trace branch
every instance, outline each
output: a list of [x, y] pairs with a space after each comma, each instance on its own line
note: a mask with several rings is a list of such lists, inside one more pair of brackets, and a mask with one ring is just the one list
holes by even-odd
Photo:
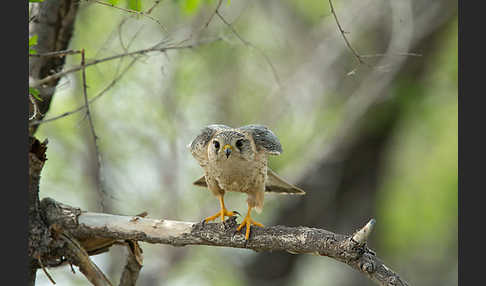
[[84, 248], [74, 239], [71, 236], [61, 232], [60, 237], [66, 244], [66, 255], [71, 262], [78, 266], [80, 270], [91, 283], [96, 286], [113, 286], [108, 279], [95, 263], [92, 262], [88, 254]]
[[341, 26], [336, 14], [331, 0], [329, 0], [329, 2], [330, 8], [340, 32], [347, 46], [357, 60], [358, 60], [359, 64], [365, 64], [369, 66], [370, 65], [366, 63], [353, 47], [352, 47], [345, 34], [345, 32]]
[[132, 286], [136, 285], [136, 281], [139, 275], [139, 273], [143, 265], [143, 261], [142, 252], [140, 247], [137, 241], [127, 240], [127, 247], [128, 251], [127, 260], [123, 271], [120, 280], [119, 286]]
[[102, 181], [103, 179], [101, 169], [101, 155], [99, 151], [99, 148], [97, 143], [98, 137], [95, 131], [94, 125], [91, 114], [87, 93], [86, 75], [85, 62], [85, 52], [84, 47], [81, 51], [81, 56], [82, 76], [82, 81], [84, 104], [86, 111], [86, 116], [88, 119], [91, 134], [93, 138], [93, 142], [95, 150], [97, 169], [96, 168], [97, 176], [96, 181], [97, 185], [96, 187], [99, 195], [101, 210], [105, 213], [104, 198], [104, 193]]
[[224, 224], [218, 223], [211, 223], [207, 224], [158, 219], [85, 212], [72, 208], [72, 212], [76, 215], [69, 214], [69, 206], [60, 204], [49, 198], [44, 198], [41, 204], [45, 207], [46, 215], [49, 224], [55, 223], [83, 243], [89, 243], [90, 239], [105, 239], [119, 241], [131, 240], [159, 244], [168, 244], [174, 246], [201, 245], [251, 249], [257, 251], [284, 251], [294, 254], [311, 254], [329, 257], [344, 263], [365, 274], [380, 285], [409, 285], [376, 256], [375, 252], [366, 247], [366, 241], [374, 223], [374, 218], [365, 226], [352, 235], [335, 234], [327, 230], [300, 226], [301, 227], [274, 226], [252, 229], [250, 240], [245, 241], [244, 234], [236, 231], [237, 224], [236, 217], [229, 218]]
[[281, 82], [276, 69], [270, 59], [264, 51], [243, 38], [229, 22], [223, 17], [219, 11], [220, 10], [216, 10], [216, 14], [219, 18], [225, 25], [229, 27], [233, 34], [244, 44], [248, 47], [255, 49], [256, 51], [262, 55], [266, 62], [270, 67], [271, 69], [276, 82], [279, 88], [281, 88]]
[[149, 14], [152, 10], [158, 3], [160, 1], [156, 1], [156, 3], [152, 6], [148, 12], [134, 10], [126, 8], [116, 6], [113, 4], [106, 2], [98, 0], [86, 0], [89, 2], [93, 2], [106, 6], [113, 8], [136, 15], [140, 15], [148, 18], [156, 23], [161, 27], [164, 32], [168, 34], [169, 33], [166, 27], [157, 19]]
[[76, 72], [86, 67], [104, 62], [113, 60], [129, 56], [136, 55], [145, 54], [151, 52], [164, 52], [169, 50], [188, 49], [196, 47], [203, 44], [210, 43], [221, 39], [216, 37], [216, 39], [183, 45], [178, 45], [162, 47], [158, 47], [158, 44], [153, 47], [149, 48], [126, 53], [120, 54], [115, 55], [100, 59], [89, 61], [83, 66], [82, 65], [76, 66], [66, 70], [51, 75], [39, 80], [33, 82], [29, 84], [29, 87], [37, 87], [41, 86], [66, 75], [70, 73]]
[[[124, 69], [121, 73], [114, 78], [108, 85], [95, 96], [91, 99], [89, 100], [89, 104], [91, 104], [97, 100], [102, 96], [121, 79], [136, 61], [137, 61], [138, 57], [136, 57], [132, 59], [132, 60]], [[37, 125], [45, 123], [54, 121], [61, 118], [74, 114], [85, 109], [88, 106], [83, 104], [83, 105], [73, 110], [66, 112], [65, 112], [60, 115], [45, 119], [41, 120], [34, 120], [30, 122], [29, 121], [29, 126], [32, 125]]]
[[[37, 35], [38, 43], [34, 48], [38, 55], [29, 55], [29, 81], [36, 81], [48, 76], [52, 73], [61, 70], [64, 66], [65, 58], [62, 54], [68, 48], [73, 31], [79, 4], [79, 1], [61, 0], [52, 0], [31, 4], [31, 21], [29, 21], [29, 36]], [[41, 120], [49, 109], [51, 100], [55, 90], [58, 80], [52, 80], [38, 89], [40, 98], [42, 98], [42, 102], [37, 103], [38, 112], [36, 112], [35, 120]], [[38, 126], [29, 126], [29, 134], [32, 135], [36, 132]]]

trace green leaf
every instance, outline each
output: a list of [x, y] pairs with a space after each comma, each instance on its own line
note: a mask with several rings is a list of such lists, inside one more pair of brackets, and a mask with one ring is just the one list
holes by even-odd
[[117, 5], [119, 2], [119, 0], [110, 0], [107, 2], [113, 5]]
[[195, 12], [199, 7], [201, 3], [201, 1], [199, 0], [186, 0], [183, 4], [183, 9], [187, 14], [191, 14]]
[[32, 54], [37, 54], [37, 51], [33, 49], [29, 49], [29, 54], [34, 55]]
[[128, 8], [132, 10], [139, 11], [143, 10], [142, 9], [142, 1], [140, 0], [128, 0]]
[[29, 94], [33, 96], [35, 98], [40, 101], [43, 101], [41, 97], [40, 99], [39, 92], [39, 90], [38, 89], [29, 87]]
[[29, 38], [29, 49], [32, 45], [33, 46], [37, 45], [37, 40], [38, 36], [36, 35], [35, 35]]
[[29, 0], [30, 3], [37, 2], [42, 2], [45, 0]]

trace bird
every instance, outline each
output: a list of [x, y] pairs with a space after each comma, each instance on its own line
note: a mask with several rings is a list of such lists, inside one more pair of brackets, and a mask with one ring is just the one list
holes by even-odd
[[237, 233], [246, 226], [245, 241], [249, 240], [251, 225], [262, 227], [264, 225], [252, 219], [251, 212], [254, 208], [259, 214], [263, 209], [265, 192], [284, 194], [304, 195], [305, 191], [287, 182], [276, 173], [268, 167], [268, 155], [280, 155], [283, 151], [280, 141], [274, 133], [264, 125], [252, 124], [234, 128], [221, 124], [212, 124], [203, 128], [188, 146], [192, 155], [198, 162], [204, 171], [204, 175], [192, 183], [197, 186], [206, 187], [218, 198], [220, 205], [220, 211], [215, 214], [204, 219], [203, 224], [219, 218], [224, 222], [225, 217], [231, 217], [240, 214], [236, 211], [228, 211], [224, 203], [224, 196], [226, 192], [239, 192], [247, 194], [248, 212], [237, 228]]

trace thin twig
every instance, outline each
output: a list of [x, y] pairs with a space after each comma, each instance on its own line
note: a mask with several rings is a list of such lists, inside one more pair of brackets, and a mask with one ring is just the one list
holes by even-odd
[[33, 107], [33, 113], [31, 117], [29, 117], [29, 121], [35, 119], [38, 113], [39, 115], [40, 113], [40, 111], [39, 111], [36, 103], [32, 95], [30, 93], [29, 95], [29, 99]]
[[85, 62], [85, 51], [83, 48], [81, 51], [81, 56], [82, 76], [83, 94], [85, 105], [86, 112], [86, 116], [88, 119], [89, 124], [94, 143], [96, 159], [97, 167], [97, 189], [100, 196], [100, 204], [102, 212], [106, 211], [105, 210], [104, 203], [104, 193], [102, 184], [101, 161], [101, 157], [98, 146], [97, 142], [98, 138], [96, 134], [89, 107], [89, 103], [87, 95], [86, 75]]
[[212, 20], [215, 15], [216, 14], [217, 14], [220, 7], [221, 7], [222, 1], [223, 0], [219, 0], [219, 1], [215, 9], [208, 19], [207, 19], [206, 23], [202, 26], [202, 29], [198, 32], [200, 32], [206, 28], [207, 28], [209, 24]]
[[[103, 90], [99, 92], [96, 96], [89, 100], [89, 104], [91, 104], [100, 98], [123, 77], [133, 64], [137, 61], [139, 57], [137, 57], [132, 59], [132, 60], [122, 72], [106, 86]], [[51, 122], [68, 116], [76, 113], [85, 109], [87, 105], [83, 105], [71, 111], [62, 113], [62, 114], [47, 119], [39, 120], [34, 120], [29, 122], [29, 126], [35, 125], [39, 125], [45, 123]], [[115, 58], [122, 58], [128, 54], [133, 55], [138, 55], [147, 53], [147, 50], [156, 51], [158, 49], [151, 48], [149, 49], [141, 50], [134, 52], [122, 54]], [[200, 44], [207, 43], [203, 41], [203, 42], [196, 43], [189, 45], [183, 46], [179, 46], [180, 49], [187, 48], [192, 48]], [[166, 49], [177, 49], [177, 47], [169, 47]], [[163, 51], [164, 48], [160, 48], [159, 51]], [[86, 67], [90, 64], [85, 64]], [[214, 40], [221, 40], [218, 38]]]
[[331, 0], [329, 0], [329, 2], [330, 8], [340, 32], [347, 46], [354, 56], [358, 61], [360, 64], [364, 64], [368, 66], [370, 66], [369, 64], [365, 62], [356, 50], [352, 47], [345, 34], [345, 32], [342, 27], [335, 12], [333, 5]]
[[38, 262], [41, 267], [43, 271], [46, 275], [50, 281], [51, 283], [55, 285], [56, 283], [46, 269], [43, 264], [40, 257], [38, 256], [37, 258]]
[[29, 54], [30, 57], [56, 57], [54, 56], [62, 57], [67, 55], [78, 54], [82, 52], [79, 50], [65, 50], [63, 51], [59, 51], [42, 53], [34, 54]]
[[73, 274], [77, 274], [76, 273], [73, 266], [71, 262], [69, 262], [70, 268]]
[[156, 0], [151, 8], [147, 9], [148, 10], [144, 13], [146, 14], [150, 14], [155, 7], [160, 3], [160, 0]]
[[127, 12], [132, 14], [139, 15], [146, 17], [157, 23], [167, 34], [169, 33], [167, 29], [159, 20], [154, 17], [143, 11], [138, 11], [126, 8], [116, 6], [113, 4], [98, 0], [88, 0], [86, 1], [91, 1], [99, 4], [117, 9], [123, 11]]
[[[202, 41], [185, 45], [176, 45], [163, 47], [159, 47], [159, 44], [156, 45], [150, 48], [138, 50], [132, 52], [119, 54], [100, 59], [89, 61], [85, 63], [85, 67], [87, 67], [101, 63], [113, 60], [124, 57], [140, 54], [145, 54], [151, 52], [164, 52], [169, 50], [188, 49], [196, 47], [200, 45], [214, 42], [220, 40], [219, 36], [218, 38], [213, 39], [205, 41]], [[29, 85], [29, 87], [38, 87], [49, 82], [53, 80], [64, 76], [71, 73], [76, 72], [82, 69], [82, 66], [76, 66], [69, 69], [53, 74], [42, 79], [36, 81]]]
[[228, 21], [222, 16], [218, 10], [216, 10], [216, 14], [223, 23], [228, 26], [234, 35], [243, 43], [248, 47], [255, 49], [255, 50], [261, 54], [267, 63], [270, 67], [274, 76], [278, 86], [281, 87], [281, 82], [279, 77], [277, 71], [272, 62], [265, 52], [250, 42], [244, 39]]
[[407, 56], [414, 57], [421, 57], [422, 55], [423, 54], [415, 53], [392, 53], [388, 54], [382, 53], [378, 53], [374, 54], [360, 55], [361, 58], [372, 58], [388, 56], [404, 56], [409, 57]]
[[[197, 34], [201, 34], [203, 30], [205, 30], [209, 25], [213, 18], [216, 14], [220, 7], [222, 3], [222, 0], [219, 0], [218, 5], [217, 3], [216, 7], [204, 24], [204, 25], [201, 26], [197, 32]], [[177, 44], [180, 44], [184, 43], [192, 39], [195, 33], [194, 34], [194, 30], [186, 39], [184, 39]]]
[[[96, 96], [89, 100], [89, 104], [91, 104], [100, 98], [112, 87], [122, 78], [135, 62], [136, 62], [137, 58], [134, 58], [121, 73], [108, 84], [103, 90], [99, 92]], [[85, 109], [87, 105], [82, 105], [75, 109], [57, 116], [42, 120], [34, 121], [30, 122], [29, 125], [37, 125], [45, 123], [54, 121], [61, 118], [74, 114]]]

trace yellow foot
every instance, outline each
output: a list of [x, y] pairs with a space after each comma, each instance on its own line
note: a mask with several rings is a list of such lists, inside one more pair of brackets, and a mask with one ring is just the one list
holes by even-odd
[[229, 211], [225, 208], [224, 208], [222, 209], [214, 215], [209, 217], [205, 219], [204, 220], [205, 224], [206, 223], [210, 221], [214, 220], [219, 217], [220, 217], [222, 222], [223, 222], [225, 217], [230, 217], [240, 213], [233, 211]]
[[246, 225], [245, 241], [249, 239], [251, 225], [254, 225], [259, 227], [263, 227], [264, 226], [260, 223], [253, 220], [250, 215], [250, 210], [247, 215], [239, 226], [238, 225], [237, 231], [239, 231]]

